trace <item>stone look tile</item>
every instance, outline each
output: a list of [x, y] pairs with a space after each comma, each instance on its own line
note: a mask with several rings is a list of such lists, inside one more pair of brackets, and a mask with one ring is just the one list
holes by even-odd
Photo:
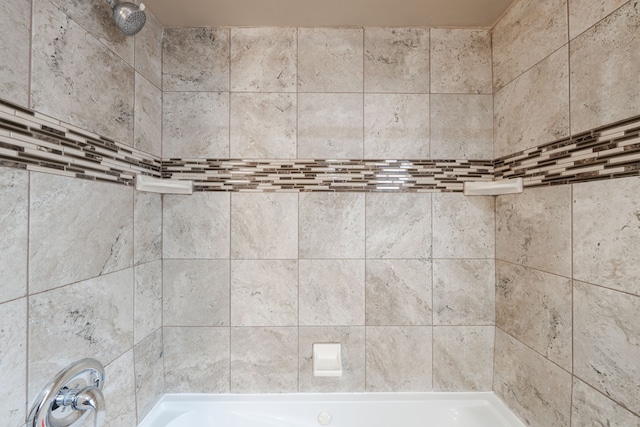
[[431, 93], [488, 94], [492, 94], [492, 69], [491, 46], [491, 33], [487, 30], [465, 29], [441, 29], [431, 28]]
[[498, 261], [496, 265], [496, 325], [503, 330], [568, 371], [571, 371], [572, 361], [572, 297], [571, 280], [539, 271]]
[[163, 122], [162, 153], [164, 158], [229, 158], [229, 94], [214, 92], [165, 92], [163, 96]]
[[[133, 145], [134, 135], [134, 69], [47, 0], [38, 0], [33, 19], [32, 65], [31, 70], [31, 107], [40, 112], [127, 144]], [[109, 64], [107, 69], [102, 64]]]
[[295, 28], [231, 28], [231, 91], [268, 92], [295, 92], [297, 75], [296, 71], [297, 59], [297, 32]]
[[297, 391], [298, 381], [298, 329], [293, 327], [287, 328], [231, 328], [231, 393], [284, 393]]
[[300, 233], [299, 252], [300, 258], [363, 258], [365, 253], [365, 194], [345, 193], [299, 193], [299, 225]]
[[436, 159], [493, 159], [493, 97], [489, 95], [475, 95], [433, 94], [431, 98], [431, 158]]
[[331, 325], [341, 326], [348, 325], [365, 325], [365, 270], [364, 261], [360, 260], [300, 260], [300, 278], [299, 291], [300, 295], [299, 324], [308, 326]]
[[572, 421], [572, 426], [597, 426], [620, 427], [640, 427], [640, 418], [635, 415], [578, 379], [574, 377], [573, 388]]
[[302, 92], [363, 92], [363, 29], [333, 28], [299, 28], [298, 33], [298, 89]]
[[365, 123], [364, 138], [364, 158], [428, 158], [430, 146], [429, 121], [429, 95], [413, 94], [366, 94], [364, 104], [364, 118]]
[[[106, 427], [137, 427], [136, 398], [134, 363], [134, 355], [133, 348], [122, 355], [117, 359], [105, 367], [105, 379], [103, 391], [107, 408]], [[90, 420], [88, 425], [92, 425]]]
[[565, 46], [521, 75], [494, 95], [494, 127], [495, 131], [494, 152], [496, 158], [569, 136], [569, 73], [567, 47]]
[[230, 102], [231, 119], [230, 126], [230, 149], [232, 158], [296, 158], [296, 135], [297, 123], [296, 118], [297, 106], [295, 94], [281, 93], [233, 93]]
[[366, 258], [397, 258], [401, 259], [414, 258], [429, 258], [431, 254], [431, 196], [424, 194], [396, 194], [370, 193], [366, 196]]
[[432, 325], [432, 307], [431, 262], [424, 260], [368, 260], [366, 267], [366, 325], [398, 326], [403, 325]]
[[442, 326], [434, 327], [433, 334], [433, 383], [434, 390], [445, 391], [492, 391], [493, 373], [494, 341], [495, 328], [490, 326]]
[[628, 196], [640, 192], [640, 178], [634, 177], [607, 181], [577, 184], [573, 186], [574, 260], [574, 277], [579, 280], [635, 294], [640, 296], [640, 284], [637, 279], [640, 275], [640, 202], [637, 198]]
[[150, 11], [147, 8], [145, 12], [147, 19], [145, 25], [141, 31], [135, 37], [135, 66], [137, 71], [158, 88], [162, 88], [162, 58], [163, 38], [164, 28]]
[[640, 375], [640, 326], [637, 321], [640, 311], [640, 297], [623, 293], [575, 281], [574, 286], [574, 374], [603, 393], [636, 413], [640, 412], [640, 391], [637, 386]]
[[298, 304], [298, 262], [294, 260], [270, 260], [238, 261], [231, 262], [231, 326], [297, 326]]
[[136, 72], [135, 79], [135, 109], [134, 146], [139, 149], [146, 152], [157, 156], [161, 156], [162, 144], [162, 91]]
[[221, 193], [204, 192], [186, 196], [163, 195], [163, 258], [229, 258], [230, 243], [230, 193]]
[[8, 100], [24, 106], [28, 106], [29, 92], [30, 42], [31, 3], [23, 0], [8, 0], [3, 3], [3, 12], [0, 16], [0, 57], [4, 59], [0, 65], [0, 98]]
[[365, 82], [365, 92], [408, 93], [429, 93], [429, 30], [425, 28], [378, 28], [373, 27], [364, 29], [365, 47]]
[[583, 32], [591, 27], [629, 1], [627, 0], [568, 0], [569, 8], [569, 31], [570, 39], [572, 40]]
[[163, 260], [163, 301], [164, 309], [163, 326], [229, 326], [229, 297], [230, 281], [229, 262], [220, 260]]
[[368, 327], [366, 331], [366, 391], [371, 392], [419, 392], [432, 391], [432, 327]]
[[229, 61], [230, 45], [228, 28], [168, 28], [164, 30], [163, 53], [163, 91], [229, 91]]
[[0, 276], [2, 283], [2, 293], [0, 293], [0, 303], [26, 295], [27, 291], [28, 230], [29, 176], [27, 172], [14, 169], [0, 168], [0, 231]]
[[495, 264], [493, 259], [442, 259], [433, 261], [433, 307], [434, 325], [495, 325]]
[[567, 186], [555, 186], [557, 187], [532, 188], [521, 194], [497, 197], [496, 208], [496, 258], [502, 260], [532, 268], [567, 277], [571, 277], [571, 188]]
[[345, 159], [363, 158], [363, 121], [363, 96], [358, 94], [319, 93], [321, 94], [298, 94], [298, 158], [337, 158]]
[[230, 328], [186, 328], [166, 327], [164, 331], [164, 356], [166, 393], [229, 393], [229, 376]]
[[640, 52], [637, 47], [640, 42], [640, 35], [637, 30], [640, 25], [640, 13], [635, 2], [628, 3], [571, 42], [570, 56], [571, 66], [571, 131], [575, 133], [580, 132], [640, 114], [640, 107], [637, 101], [637, 94], [640, 90], [640, 80], [627, 78], [630, 75], [637, 74], [637, 65], [640, 61]]
[[496, 349], [495, 358], [494, 391], [525, 424], [534, 427], [569, 426], [571, 407], [571, 388], [572, 378], [570, 374], [545, 358], [496, 328]]
[[134, 194], [134, 263], [137, 265], [161, 259], [162, 255], [162, 195], [136, 191]]
[[163, 346], [163, 341], [162, 330], [158, 330], [134, 347], [135, 372], [136, 376], [136, 391], [138, 420], [142, 420], [150, 411], [155, 405], [165, 392]]
[[131, 189], [123, 186], [37, 173], [32, 173], [30, 183], [30, 202], [29, 288], [32, 293], [42, 291], [130, 267], [133, 263], [133, 194]]
[[231, 257], [235, 259], [296, 259], [298, 254], [298, 194], [283, 194], [265, 193], [261, 194], [239, 193], [233, 193], [231, 204]]
[[534, 0], [521, 0], [513, 5], [494, 27], [493, 32], [493, 69], [494, 91], [499, 90], [528, 69], [568, 42], [567, 0], [552, 0], [541, 2]]
[[495, 203], [493, 197], [465, 197], [461, 194], [447, 193], [433, 194], [433, 258], [494, 258], [495, 224], [495, 216], [494, 211]]
[[[301, 327], [299, 341], [299, 392], [327, 393], [346, 392], [365, 392], [365, 327]], [[314, 377], [313, 372], [313, 343], [334, 343], [341, 343], [342, 377]]]
[[[0, 325], [0, 364], [0, 380], [7, 386], [0, 401], [0, 411], [3, 423], [8, 427], [24, 427], [26, 416], [25, 398], [27, 381], [27, 300], [25, 298], [0, 305], [0, 317], [3, 321]], [[41, 391], [37, 390], [36, 395]]]
[[162, 261], [158, 260], [147, 264], [136, 266], [134, 270], [135, 278], [134, 313], [134, 335], [136, 344], [153, 332], [162, 327], [163, 296], [162, 279]]

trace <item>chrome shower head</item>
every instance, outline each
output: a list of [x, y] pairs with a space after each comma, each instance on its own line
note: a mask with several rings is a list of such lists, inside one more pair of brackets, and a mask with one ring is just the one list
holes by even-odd
[[116, 25], [125, 35], [130, 36], [137, 34], [143, 27], [146, 21], [146, 15], [144, 12], [145, 6], [141, 2], [140, 6], [130, 2], [120, 2], [116, 0], [107, 0], [113, 10], [114, 21]]

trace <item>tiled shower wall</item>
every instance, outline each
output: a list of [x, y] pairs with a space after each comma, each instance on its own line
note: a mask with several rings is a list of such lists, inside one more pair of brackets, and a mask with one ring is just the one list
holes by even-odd
[[[639, 244], [640, 238], [640, 178], [633, 178], [528, 189], [521, 195], [496, 198], [496, 341], [494, 391], [530, 426], [640, 426], [640, 344]], [[615, 121], [640, 114], [640, 48], [640, 14], [638, 1], [557, 0], [541, 2], [520, 0], [495, 27], [493, 37], [495, 155], [499, 157]]]

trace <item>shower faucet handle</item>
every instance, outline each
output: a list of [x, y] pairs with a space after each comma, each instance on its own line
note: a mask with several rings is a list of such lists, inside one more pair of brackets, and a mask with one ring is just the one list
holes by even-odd
[[73, 410], [82, 411], [91, 411], [94, 415], [94, 427], [103, 427], [106, 417], [106, 407], [102, 391], [97, 386], [89, 386], [79, 390], [62, 389], [55, 397], [54, 403], [59, 406], [70, 406]]

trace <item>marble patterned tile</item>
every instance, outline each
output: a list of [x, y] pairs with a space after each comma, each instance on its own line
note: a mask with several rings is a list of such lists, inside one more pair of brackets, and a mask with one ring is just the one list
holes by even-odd
[[230, 44], [228, 28], [167, 28], [164, 32], [162, 61], [163, 91], [202, 91], [213, 92], [229, 90], [229, 64]]
[[229, 261], [223, 260], [168, 260], [163, 260], [163, 326], [229, 326], [229, 307], [230, 273]]
[[567, 277], [571, 277], [571, 186], [556, 186], [555, 187], [531, 188], [522, 194], [516, 195], [499, 196], [496, 200], [496, 258], [509, 262]]
[[137, 265], [161, 259], [162, 255], [162, 195], [136, 191], [134, 194], [134, 264]]
[[299, 193], [299, 258], [363, 258], [365, 253], [365, 194], [343, 193]]
[[628, 0], [568, 0], [569, 12], [569, 35], [572, 40], [591, 27], [628, 2]]
[[575, 133], [580, 132], [640, 114], [640, 107], [637, 101], [637, 94], [640, 90], [640, 80], [627, 78], [631, 75], [637, 74], [640, 61], [640, 52], [637, 47], [640, 42], [640, 35], [637, 29], [640, 25], [640, 13], [635, 2], [629, 2], [572, 41], [570, 47], [571, 75], [571, 131]]
[[[137, 427], [137, 421], [135, 379], [134, 362], [134, 354], [133, 349], [131, 349], [109, 364], [105, 366], [105, 379], [103, 392], [107, 409], [106, 416], [106, 427]], [[89, 425], [93, 424], [89, 420]]]
[[133, 266], [133, 190], [123, 186], [31, 172], [30, 185], [30, 204], [29, 289], [31, 294]]
[[296, 158], [297, 105], [296, 95], [288, 93], [232, 93], [230, 100], [230, 150], [232, 158]]
[[520, 0], [512, 6], [493, 28], [493, 71], [494, 91], [497, 91], [568, 42], [568, 29], [567, 0], [552, 0], [541, 2], [534, 0]]
[[34, 399], [45, 384], [58, 372], [82, 356], [95, 358], [106, 366], [133, 346], [134, 338], [134, 310], [134, 270], [130, 268], [110, 274], [31, 296], [29, 302], [29, 398]]
[[572, 375], [532, 350], [499, 329], [496, 329], [496, 343], [494, 381], [494, 393], [507, 404], [510, 409], [528, 426], [535, 427], [568, 427], [570, 421]]
[[[3, 319], [0, 325], [0, 342], [4, 343], [0, 347], [0, 380], [7, 386], [0, 402], [0, 411], [3, 422], [7, 427], [24, 427], [26, 412], [25, 396], [27, 389], [27, 298], [0, 304], [0, 318]], [[34, 393], [39, 393], [39, 390]]]
[[230, 249], [230, 193], [223, 193], [201, 192], [189, 196], [169, 195], [163, 196], [163, 258], [186, 258], [190, 259], [199, 258], [228, 258]]
[[330, 326], [365, 325], [365, 264], [363, 260], [301, 260], [299, 264], [299, 324], [307, 326]]
[[164, 28], [149, 9], [146, 9], [146, 22], [144, 27], [135, 37], [135, 65], [136, 71], [142, 75], [154, 85], [159, 88], [162, 88], [162, 62], [163, 40]]
[[493, 95], [453, 94], [432, 94], [431, 99], [431, 108], [430, 112], [431, 132], [430, 158], [435, 159], [493, 159]]
[[640, 315], [640, 297], [575, 281], [574, 286], [574, 375], [635, 413], [640, 412], [640, 391], [637, 386], [640, 375], [640, 327], [637, 320]]
[[364, 100], [364, 157], [380, 159], [398, 158], [421, 159], [429, 157], [430, 143], [429, 111], [430, 105], [429, 95], [421, 94], [366, 94]]
[[494, 95], [494, 154], [497, 158], [569, 136], [569, 66], [567, 49], [566, 45], [518, 77]]
[[[299, 391], [306, 393], [310, 392], [317, 393], [330, 393], [365, 392], [365, 327], [359, 327], [301, 327], [299, 331]], [[313, 343], [341, 343], [341, 355], [343, 374], [339, 377], [317, 377], [313, 375]]]
[[134, 348], [134, 354], [136, 382], [136, 390], [137, 410], [138, 420], [142, 420], [150, 411], [155, 405], [165, 392], [164, 371], [163, 338], [162, 329], [157, 331], [138, 344]]
[[439, 193], [433, 195], [433, 258], [493, 258], [495, 253], [495, 215], [494, 210], [495, 202], [493, 197], [466, 197], [459, 193]]
[[289, 393], [298, 391], [298, 327], [282, 327], [268, 328], [246, 327], [244, 328], [231, 328], [231, 383], [230, 392], [235, 393]]
[[432, 390], [432, 327], [408, 327], [374, 326], [366, 328], [366, 391], [371, 392], [424, 392]]
[[[31, 73], [31, 107], [42, 113], [127, 144], [134, 145], [134, 72], [133, 68], [61, 11], [54, 4], [47, 0], [36, 0], [33, 19], [33, 27]], [[107, 69], [102, 64], [108, 64]]]
[[440, 391], [492, 391], [493, 379], [494, 338], [495, 328], [491, 326], [439, 326], [433, 328], [433, 389]]
[[27, 295], [28, 227], [29, 195], [29, 174], [24, 171], [6, 168], [0, 168], [0, 231], [0, 275], [2, 286], [2, 292], [0, 296], [0, 303]]
[[433, 263], [433, 319], [434, 325], [451, 325], [458, 326], [465, 325], [495, 325], [495, 263], [493, 259], [435, 259]]
[[365, 92], [402, 93], [429, 94], [429, 65], [430, 61], [429, 42], [429, 28], [385, 28], [369, 27], [364, 29], [364, 43], [365, 47], [364, 60], [364, 84]]
[[572, 364], [572, 285], [570, 279], [519, 266], [498, 261], [496, 265], [496, 326], [570, 372]]
[[145, 264], [139, 265], [134, 268], [135, 280], [134, 309], [134, 341], [136, 344], [158, 329], [162, 327], [163, 299], [162, 274], [162, 261], [159, 260]]
[[3, 12], [0, 16], [0, 55], [3, 59], [0, 65], [0, 98], [5, 99], [23, 106], [28, 106], [29, 95], [30, 43], [31, 2], [26, 2], [22, 0], [8, 0], [3, 3]]
[[640, 427], [640, 418], [615, 402], [578, 379], [574, 378], [573, 386], [572, 421], [572, 426], [578, 427], [583, 426], [631, 427]]
[[363, 56], [363, 29], [335, 28], [299, 28], [298, 33], [298, 91], [303, 92], [362, 92], [364, 67]]
[[238, 92], [295, 92], [297, 77], [297, 30], [293, 28], [231, 28], [231, 91]]
[[640, 275], [640, 201], [635, 197], [640, 189], [640, 179], [636, 177], [630, 178], [578, 184], [573, 186], [573, 275], [575, 279], [635, 294], [640, 296], [640, 284], [637, 279]]
[[488, 30], [470, 29], [445, 29], [431, 28], [431, 93], [485, 94], [492, 94], [492, 67], [491, 34]]
[[368, 193], [366, 197], [366, 258], [397, 258], [401, 259], [416, 258], [429, 258], [431, 254], [431, 195], [426, 194], [376, 193]]
[[297, 326], [298, 306], [298, 260], [233, 260], [231, 264], [231, 326]]
[[432, 325], [432, 269], [430, 261], [424, 260], [368, 260], [366, 266], [366, 324], [380, 326]]
[[165, 327], [164, 332], [164, 346], [165, 384], [167, 393], [228, 393], [230, 385], [230, 328], [190, 327]]
[[358, 159], [363, 157], [364, 132], [363, 127], [364, 118], [363, 113], [363, 96], [358, 94], [330, 93], [300, 93], [298, 97], [298, 158], [325, 158]]
[[230, 133], [229, 124], [229, 94], [220, 92], [165, 92], [163, 96], [163, 115], [162, 154], [164, 158], [228, 158]]
[[134, 112], [135, 116], [134, 133], [134, 146], [140, 150], [161, 157], [162, 145], [162, 91], [137, 72], [135, 78], [135, 105]]

